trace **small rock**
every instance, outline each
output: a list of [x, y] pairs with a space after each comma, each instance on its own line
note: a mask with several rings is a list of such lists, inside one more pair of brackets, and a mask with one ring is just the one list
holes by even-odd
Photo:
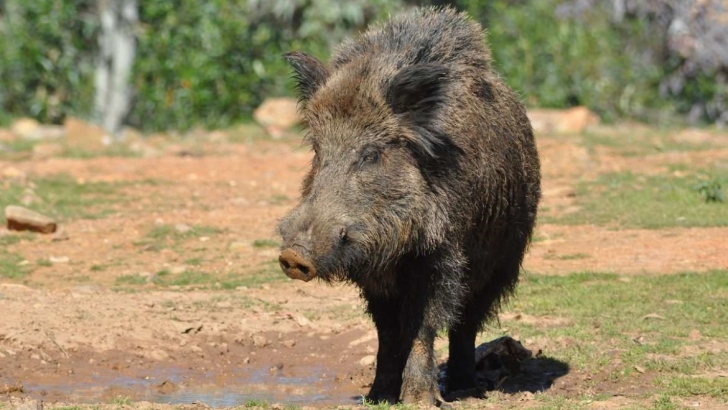
[[534, 393], [533, 393], [529, 391], [525, 391], [518, 396], [518, 400], [521, 401], [531, 401], [535, 399]]
[[373, 355], [367, 355], [362, 358], [359, 362], [360, 366], [366, 367], [370, 366], [374, 364], [377, 358]]
[[20, 137], [25, 139], [30, 138], [40, 129], [40, 123], [34, 119], [30, 118], [21, 118], [14, 121], [11, 126], [11, 131], [16, 135]]
[[239, 251], [251, 248], [249, 244], [245, 242], [233, 242], [229, 244], [228, 249], [228, 250], [235, 251]]
[[552, 109], [536, 109], [528, 111], [528, 116], [535, 132], [540, 133], [548, 133], [552, 132], [565, 133], [581, 133], [590, 126], [595, 125], [599, 123], [599, 117], [587, 108], [582, 106], [564, 110]]
[[304, 316], [299, 314], [293, 317], [297, 324], [302, 327], [309, 326], [313, 323], [312, 322]]
[[290, 339], [282, 342], [283, 345], [288, 348], [291, 348], [295, 346], [296, 342], [295, 340]]
[[191, 227], [185, 224], [176, 224], [174, 228], [176, 229], [174, 230], [181, 234], [185, 234], [191, 231], [192, 229]]
[[5, 208], [5, 214], [7, 221], [7, 227], [9, 230], [24, 231], [31, 231], [43, 233], [54, 233], [57, 229], [57, 223], [51, 218], [23, 207], [10, 205]]
[[56, 231], [52, 236], [51, 240], [54, 242], [64, 241], [69, 239], [69, 235], [65, 229], [61, 228]]
[[250, 204], [250, 202], [248, 199], [241, 197], [237, 197], [230, 200], [230, 203], [236, 206], [246, 206]]
[[175, 266], [170, 268], [169, 271], [172, 274], [181, 274], [187, 271], [187, 266], [183, 265], [179, 265], [181, 266]]
[[217, 308], [226, 309], [232, 307], [232, 303], [229, 301], [223, 301], [219, 302], [215, 305]]
[[67, 256], [63, 256], [57, 257], [52, 256], [48, 258], [50, 262], [56, 264], [64, 263], [68, 263], [70, 260], [71, 259]]
[[582, 106], [567, 109], [557, 127], [557, 131], [564, 133], [582, 133], [588, 126], [599, 124], [599, 117], [587, 108]]
[[164, 381], [164, 382], [157, 386], [156, 387], [157, 392], [161, 394], [166, 394], [164, 395], [170, 394], [178, 390], [178, 386], [171, 382], [167, 380]]
[[268, 342], [266, 338], [261, 335], [254, 335], [252, 338], [254, 346], [257, 347], [264, 347], [268, 345]]
[[145, 356], [150, 359], [158, 361], [163, 361], [168, 359], [169, 357], [168, 353], [164, 351], [159, 349], [155, 349], [147, 354]]
[[4, 395], [12, 393], [22, 393], [24, 390], [23, 384], [14, 379], [7, 379], [3, 377], [0, 377], [0, 395]]

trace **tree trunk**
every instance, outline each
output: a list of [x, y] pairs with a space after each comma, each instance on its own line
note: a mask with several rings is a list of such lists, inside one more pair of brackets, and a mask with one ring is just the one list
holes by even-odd
[[131, 105], [131, 88], [129, 83], [131, 76], [135, 57], [136, 43], [134, 32], [138, 19], [137, 0], [99, 0], [98, 4], [101, 27], [101, 32], [99, 38], [99, 54], [95, 78], [96, 91], [95, 106], [95, 121], [105, 129], [111, 135], [118, 137], [125, 119], [129, 112]]

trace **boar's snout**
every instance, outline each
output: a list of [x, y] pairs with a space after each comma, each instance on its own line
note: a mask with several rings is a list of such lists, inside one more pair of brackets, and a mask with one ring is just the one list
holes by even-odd
[[282, 269], [287, 276], [293, 279], [302, 280], [306, 282], [316, 277], [316, 270], [313, 264], [305, 258], [298, 252], [292, 248], [289, 248], [282, 251], [279, 257], [279, 262]]
[[301, 226], [288, 220], [283, 222], [279, 227], [283, 240], [282, 252], [280, 253], [279, 260], [280, 267], [287, 276], [293, 279], [308, 281], [318, 276], [326, 280], [330, 279], [329, 270], [324, 266], [318, 266], [322, 259], [327, 260], [336, 260], [338, 252], [345, 246], [358, 238], [357, 231], [352, 224], [339, 224], [321, 223]]

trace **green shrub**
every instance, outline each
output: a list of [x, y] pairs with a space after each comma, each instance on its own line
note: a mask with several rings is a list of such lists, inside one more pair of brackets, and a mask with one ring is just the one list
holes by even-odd
[[[355, 35], [369, 24], [400, 11], [406, 4], [454, 4], [467, 11], [486, 27], [496, 66], [510, 85], [519, 91], [528, 105], [559, 108], [585, 104], [606, 119], [629, 117], [653, 121], [671, 119], [677, 112], [709, 120], [727, 117], [728, 80], [716, 80], [716, 67], [685, 71], [686, 60], [668, 49], [666, 21], [680, 16], [634, 12], [618, 22], [612, 19], [611, 2], [577, 2], [569, 0], [450, 0], [355, 0], [344, 2], [329, 0], [156, 0], [139, 2], [138, 51], [132, 78], [133, 102], [127, 123], [148, 131], [167, 129], [185, 130], [195, 126], [222, 127], [246, 119], [264, 97], [290, 94], [290, 71], [280, 55], [289, 50], [302, 50], [325, 59], [344, 37]], [[94, 98], [94, 67], [99, 29], [95, 0], [0, 0], [0, 125], [17, 116], [32, 116], [43, 122], [58, 123], [68, 115], [90, 117]]]
[[0, 3], [0, 123], [7, 123], [12, 116], [31, 116], [47, 123], [58, 123], [70, 112], [85, 116], [90, 115], [93, 99], [93, 57], [97, 49], [97, 19], [93, 13], [95, 0], [58, 1], [54, 0], [7, 0]]
[[136, 99], [130, 118], [131, 124], [143, 129], [188, 128], [198, 124], [210, 127], [221, 127], [250, 116], [251, 111], [267, 96], [288, 94], [290, 71], [282, 57], [283, 53], [297, 48], [325, 58], [330, 52], [332, 46], [356, 29], [364, 26], [381, 13], [394, 7], [399, 3], [380, 0], [361, 0], [342, 4], [333, 0], [282, 0], [260, 1], [236, 0], [214, 0], [202, 3], [195, 0], [140, 2], [141, 26], [134, 79]]

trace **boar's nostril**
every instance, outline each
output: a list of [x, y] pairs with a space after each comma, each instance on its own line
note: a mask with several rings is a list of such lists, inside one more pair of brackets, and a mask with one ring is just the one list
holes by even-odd
[[293, 279], [297, 279], [305, 281], [308, 281], [312, 279], [316, 276], [316, 270], [312, 263], [305, 259], [304, 257], [294, 250], [289, 248], [284, 250], [279, 257], [279, 262], [282, 269], [286, 275]]

